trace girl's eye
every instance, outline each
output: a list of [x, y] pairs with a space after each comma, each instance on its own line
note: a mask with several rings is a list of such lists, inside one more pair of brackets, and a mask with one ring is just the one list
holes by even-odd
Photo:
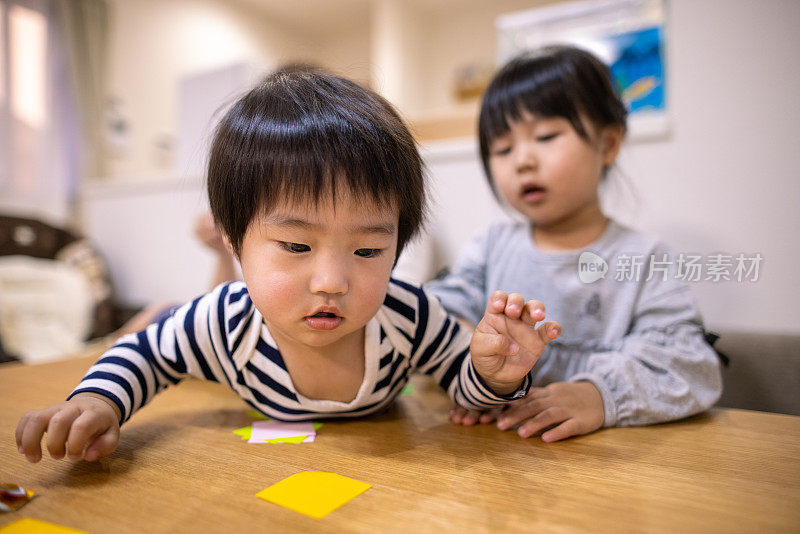
[[365, 258], [372, 258], [378, 256], [382, 253], [382, 249], [366, 248], [355, 250], [354, 254], [360, 257]]
[[311, 250], [309, 246], [304, 244], [289, 242], [280, 242], [282, 247], [289, 252], [296, 253], [302, 253], [307, 252]]
[[492, 151], [492, 155], [499, 156], [503, 156], [509, 154], [511, 151], [511, 146], [502, 146]]
[[538, 136], [536, 141], [541, 142], [548, 142], [556, 138], [559, 134], [557, 133], [547, 134], [549, 135]]

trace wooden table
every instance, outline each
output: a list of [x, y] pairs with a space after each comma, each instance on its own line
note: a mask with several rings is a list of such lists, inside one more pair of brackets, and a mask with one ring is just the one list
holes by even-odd
[[[448, 399], [426, 378], [415, 379], [416, 393], [401, 397], [387, 414], [358, 421], [324, 424], [313, 444], [247, 444], [231, 431], [252, 422], [245, 404], [223, 386], [191, 380], [161, 394], [124, 426], [119, 448], [112, 456], [95, 463], [44, 458], [39, 464], [28, 464], [13, 443], [13, 431], [22, 412], [63, 400], [93, 360], [82, 358], [35, 366], [7, 364], [0, 369], [0, 480], [36, 490], [36, 498], [17, 512], [0, 515], [0, 526], [27, 516], [94, 533], [159, 532], [404, 532], [800, 532], [800, 417], [722, 409], [678, 423], [639, 428], [608, 429], [553, 445], [499, 431], [494, 426], [460, 427], [447, 422]], [[307, 470], [331, 471], [369, 483], [374, 487], [319, 521], [254, 497], [257, 492], [290, 475]]]

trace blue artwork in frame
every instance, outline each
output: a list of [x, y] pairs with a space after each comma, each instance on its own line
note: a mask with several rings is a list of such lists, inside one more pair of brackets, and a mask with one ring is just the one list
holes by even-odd
[[662, 28], [658, 26], [608, 37], [608, 44], [616, 56], [609, 65], [623, 100], [632, 114], [644, 110], [653, 111], [665, 111], [665, 86], [662, 49]]

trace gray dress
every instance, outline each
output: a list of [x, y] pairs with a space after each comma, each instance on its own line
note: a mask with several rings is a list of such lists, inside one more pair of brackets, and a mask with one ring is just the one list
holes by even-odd
[[563, 334], [549, 345], [532, 371], [533, 385], [540, 387], [558, 381], [591, 381], [599, 390], [604, 401], [605, 426], [643, 425], [678, 419], [706, 410], [718, 400], [722, 387], [718, 356], [705, 341], [702, 323], [689, 288], [682, 279], [677, 259], [666, 247], [655, 239], [611, 221], [600, 238], [581, 251], [545, 252], [537, 248], [531, 235], [530, 226], [522, 223], [496, 223], [484, 229], [463, 250], [451, 273], [426, 285], [426, 289], [438, 298], [447, 310], [476, 324], [482, 316], [489, 295], [496, 290], [521, 293], [526, 299], [536, 299], [545, 304], [547, 319], [561, 322]]

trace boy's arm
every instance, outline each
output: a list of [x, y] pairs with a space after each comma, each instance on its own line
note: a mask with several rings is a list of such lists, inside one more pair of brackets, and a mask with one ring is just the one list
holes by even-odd
[[[529, 368], [524, 373], [516, 372], [519, 376], [509, 381], [509, 368], [502, 365], [497, 369], [496, 354], [491, 354], [492, 361], [485, 361], [482, 356], [493, 352], [496, 338], [485, 337], [479, 340], [478, 357], [484, 366], [479, 373], [474, 364], [474, 356], [470, 355], [471, 330], [460, 326], [456, 318], [446, 313], [436, 298], [430, 297], [420, 290], [419, 300], [421, 323], [417, 325], [417, 338], [411, 367], [433, 376], [456, 404], [471, 409], [485, 409], [500, 405], [525, 395], [530, 387]], [[495, 386], [505, 391], [500, 392], [493, 390]]]
[[195, 376], [209, 380], [228, 381], [224, 371], [233, 369], [227, 342], [225, 311], [227, 303], [230, 312], [241, 308], [239, 319], [246, 316], [249, 300], [243, 285], [238, 283], [239, 293], [228, 294], [231, 286], [225, 285], [177, 310], [173, 315], [147, 327], [144, 331], [124, 336], [95, 363], [65, 402], [25, 414], [18, 424], [16, 438], [19, 451], [35, 462], [41, 458], [40, 442], [46, 431], [48, 449], [53, 457], [60, 458], [66, 453], [79, 457], [86, 445], [86, 459], [91, 460], [110, 454], [116, 446], [120, 425], [169, 384], [177, 382], [186, 376]]
[[110, 455], [116, 448], [119, 437], [119, 425], [120, 413], [117, 407], [106, 397], [91, 393], [81, 393], [72, 399], [41, 410], [34, 410], [23, 415], [14, 434], [19, 452], [25, 455], [29, 462], [38, 462], [42, 457], [41, 442], [43, 435], [47, 433], [47, 449], [53, 459], [60, 459], [67, 455], [74, 460], [84, 457], [88, 462]]
[[150, 401], [158, 392], [188, 376], [229, 384], [228, 374], [235, 373], [228, 342], [233, 333], [227, 333], [226, 316], [246, 316], [237, 323], [242, 326], [253, 309], [242, 283], [220, 285], [211, 293], [198, 298], [176, 310], [173, 315], [148, 326], [144, 331], [123, 337], [92, 366], [68, 399], [79, 393], [90, 392], [105, 396], [115, 404], [121, 413], [120, 425], [128, 420], [132, 414]]

